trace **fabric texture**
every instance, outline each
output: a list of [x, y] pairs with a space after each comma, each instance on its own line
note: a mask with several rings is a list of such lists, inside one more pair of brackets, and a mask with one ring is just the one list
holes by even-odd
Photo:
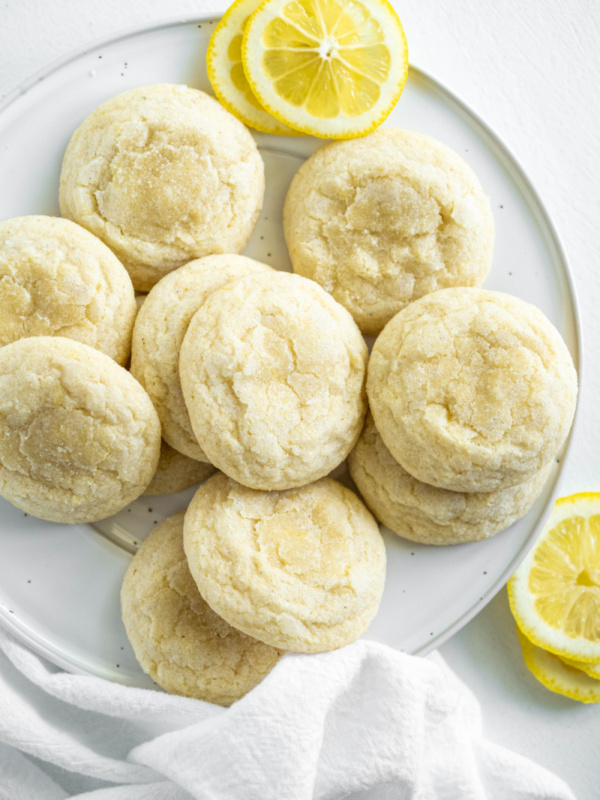
[[228, 709], [204, 702], [144, 689], [130, 688], [93, 677], [67, 674], [27, 649], [6, 632], [0, 632], [0, 800], [61, 800], [68, 797], [93, 800], [298, 800], [512, 800], [576, 800], [566, 784], [544, 768], [483, 738], [479, 704], [437, 654], [426, 658], [410, 656], [374, 642], [361, 641], [337, 651], [315, 655], [287, 654], [259, 686]]

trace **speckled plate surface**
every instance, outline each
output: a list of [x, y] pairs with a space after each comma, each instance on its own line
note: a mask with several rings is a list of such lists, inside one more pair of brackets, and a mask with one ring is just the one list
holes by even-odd
[[[91, 674], [137, 686], [154, 685], [139, 669], [120, 620], [119, 588], [133, 549], [160, 520], [186, 506], [194, 490], [161, 498], [141, 498], [115, 517], [94, 525], [61, 525], [34, 519], [0, 499], [0, 622], [31, 647], [70, 671]], [[58, 183], [62, 156], [73, 130], [100, 102], [125, 89], [158, 82], [185, 83], [210, 92], [205, 66], [205, 50], [216, 19], [170, 22], [132, 31], [90, 46], [53, 64], [6, 97], [0, 105], [0, 219], [35, 213], [58, 215]], [[496, 222], [495, 260], [485, 288], [509, 292], [539, 306], [562, 333], [578, 366], [580, 358], [580, 337], [576, 302], [566, 259], [541, 203], [512, 156], [471, 110], [424, 72], [412, 67], [404, 94], [385, 124], [417, 130], [435, 136], [456, 150], [474, 168], [491, 200]], [[553, 501], [565, 456], [563, 452], [541, 497], [525, 518], [487, 542], [442, 549], [415, 545], [384, 531], [388, 552], [387, 584], [381, 608], [367, 636], [411, 653], [425, 653], [457, 631], [501, 588], [530, 546]], [[304, 159], [323, 143], [310, 137], [288, 138], [255, 134], [266, 165], [267, 195], [261, 218], [245, 253], [281, 269], [290, 269], [281, 226], [282, 203], [291, 178]]]

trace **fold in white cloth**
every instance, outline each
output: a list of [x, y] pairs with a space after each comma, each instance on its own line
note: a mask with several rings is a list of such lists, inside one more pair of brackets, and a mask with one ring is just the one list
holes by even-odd
[[94, 800], [290, 800], [349, 798], [372, 800], [576, 800], [564, 782], [540, 766], [482, 738], [479, 703], [437, 655], [425, 659], [409, 656], [377, 643], [361, 641], [337, 651], [316, 655], [287, 654], [256, 689], [229, 709], [156, 691], [128, 688], [98, 678], [66, 674], [29, 650], [0, 630], [0, 800], [62, 800], [67, 797]]

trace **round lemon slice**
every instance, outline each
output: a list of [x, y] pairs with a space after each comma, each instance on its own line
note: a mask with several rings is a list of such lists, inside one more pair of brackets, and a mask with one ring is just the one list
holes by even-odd
[[241, 53], [243, 31], [249, 18], [259, 5], [260, 0], [237, 0], [227, 10], [211, 36], [207, 52], [207, 70], [209, 79], [217, 97], [227, 110], [247, 125], [263, 132], [282, 135], [299, 135], [299, 132], [293, 130], [267, 112], [253, 94], [244, 72]]
[[264, 0], [248, 21], [243, 35], [242, 58], [245, 72], [253, 92], [263, 106], [273, 115], [293, 128], [319, 137], [346, 138], [361, 136], [371, 131], [384, 121], [398, 100], [406, 82], [408, 70], [408, 51], [403, 28], [394, 10], [386, 0]]
[[545, 687], [554, 692], [584, 703], [593, 703], [600, 702], [600, 682], [566, 663], [556, 656], [535, 645], [527, 639], [521, 631], [517, 629], [525, 663], [528, 668], [532, 673]]
[[555, 505], [536, 543], [508, 583], [509, 603], [519, 627], [529, 640], [540, 647], [562, 657], [588, 663], [600, 662], [600, 493], [585, 493], [562, 498]]
[[568, 658], [562, 657], [562, 661], [571, 666], [583, 672], [589, 676], [599, 681], [600, 681], [600, 663], [587, 663]]

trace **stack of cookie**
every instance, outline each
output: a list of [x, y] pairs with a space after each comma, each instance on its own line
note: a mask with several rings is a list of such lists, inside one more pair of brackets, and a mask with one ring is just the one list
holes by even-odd
[[568, 434], [576, 406], [577, 378], [571, 357], [560, 335], [538, 309], [510, 295], [478, 289], [460, 288], [439, 291], [421, 298], [396, 315], [376, 340], [369, 364], [368, 393], [372, 415], [349, 461], [351, 474], [370, 508], [381, 521], [404, 538], [430, 544], [452, 544], [484, 539], [504, 529], [526, 513], [540, 493], [549, 474], [553, 460]]
[[[166, 690], [229, 705], [257, 684], [285, 651], [314, 652], [341, 647], [362, 635], [378, 610], [385, 578], [385, 547], [374, 516], [356, 494], [328, 476], [348, 458], [353, 479], [376, 517], [402, 536], [439, 545], [486, 538], [524, 514], [540, 489], [573, 419], [577, 376], [561, 338], [539, 311], [517, 299], [479, 289], [491, 266], [494, 232], [489, 203], [472, 172], [453, 151], [426, 136], [391, 129], [321, 148], [299, 169], [286, 198], [283, 225], [296, 275], [278, 271], [239, 254], [255, 226], [265, 189], [262, 159], [248, 130], [210, 97], [186, 87], [160, 85], [127, 92], [100, 105], [75, 132], [65, 154], [59, 195], [63, 220], [32, 216], [0, 224], [0, 493], [28, 513], [59, 522], [94, 521], [116, 513], [141, 494], [176, 491], [203, 480], [188, 509], [158, 525], [131, 561], [121, 592], [124, 625], [142, 667]], [[378, 335], [370, 359], [364, 335]]]

